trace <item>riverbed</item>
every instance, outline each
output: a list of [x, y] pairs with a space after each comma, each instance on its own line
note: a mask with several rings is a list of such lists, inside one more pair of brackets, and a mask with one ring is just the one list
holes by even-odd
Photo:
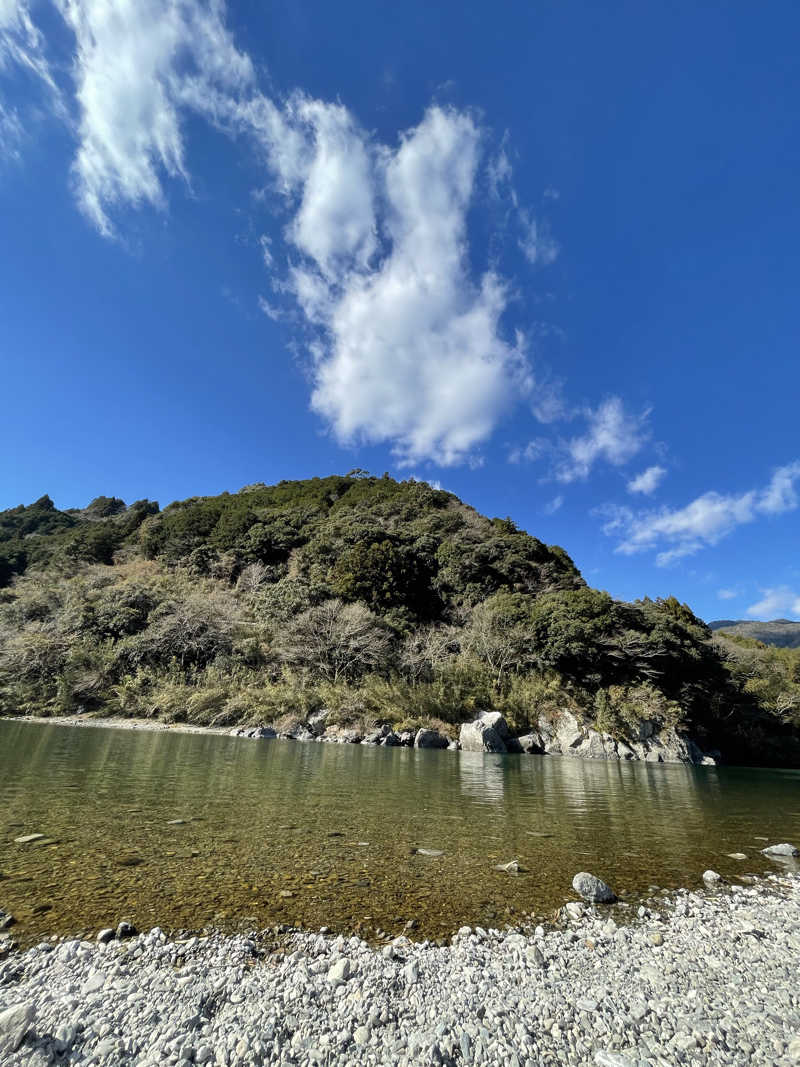
[[[777, 868], [759, 852], [769, 842], [800, 839], [800, 772], [746, 768], [671, 766], [277, 741], [253, 741], [216, 735], [66, 727], [4, 720], [0, 724], [0, 907], [16, 916], [15, 937], [23, 946], [45, 935], [87, 935], [124, 917], [140, 928], [243, 930], [281, 924], [359, 934], [369, 939], [402, 932], [410, 922], [415, 937], [443, 938], [462, 925], [498, 926], [550, 915], [574, 895], [569, 885], [576, 870], [589, 870], [607, 880], [624, 900], [634, 901], [651, 887], [695, 886], [709, 867], [737, 884]], [[521, 866], [516, 875], [494, 869], [513, 860]]]

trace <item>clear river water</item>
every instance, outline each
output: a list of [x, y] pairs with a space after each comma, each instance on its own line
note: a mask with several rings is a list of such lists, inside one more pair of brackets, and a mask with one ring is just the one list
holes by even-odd
[[[579, 869], [600, 875], [628, 902], [657, 887], [700, 886], [702, 872], [710, 867], [729, 880], [781, 868], [758, 851], [768, 843], [800, 840], [800, 771], [726, 767], [690, 767], [276, 741], [256, 741], [220, 736], [0, 721], [0, 907], [18, 918], [12, 933], [24, 944], [47, 934], [88, 934], [126, 918], [138, 927], [195, 930], [211, 925], [230, 929], [287, 923], [374, 935], [378, 929], [396, 935], [410, 919], [419, 924], [414, 936], [444, 937], [462, 925], [500, 926], [547, 915], [574, 896], [569, 883]], [[513, 859], [522, 867], [518, 876], [493, 869]], [[14, 840], [31, 834], [45, 835], [26, 844]]]

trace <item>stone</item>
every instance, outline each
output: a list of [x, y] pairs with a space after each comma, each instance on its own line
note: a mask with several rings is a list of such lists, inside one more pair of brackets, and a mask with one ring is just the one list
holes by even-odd
[[526, 948], [525, 953], [528, 960], [539, 967], [543, 967], [545, 964], [545, 959], [539, 947], [535, 945], [531, 945]]
[[0, 1053], [4, 1054], [16, 1052], [20, 1047], [30, 1029], [36, 1014], [34, 1004], [23, 1002], [12, 1005], [0, 1013]]
[[664, 943], [664, 939], [662, 934], [657, 931], [649, 933], [648, 938], [651, 944], [656, 947], [661, 947]]
[[356, 1028], [353, 1033], [353, 1040], [357, 1045], [362, 1046], [369, 1042], [371, 1034], [370, 1027], [363, 1025]]
[[398, 737], [400, 745], [407, 747], [411, 747], [414, 743], [414, 732], [406, 730], [399, 733]]
[[515, 859], [503, 864], [498, 864], [494, 866], [494, 870], [506, 873], [517, 874], [520, 870], [519, 862]]
[[609, 755], [604, 738], [595, 730], [589, 729], [584, 739], [578, 746], [573, 748], [570, 754], [578, 756], [585, 759], [607, 759]]
[[706, 870], [702, 876], [703, 881], [708, 885], [712, 885], [721, 881], [721, 876], [716, 872], [712, 870]]
[[734, 853], [725, 854], [730, 858], [738, 860], [743, 860], [747, 859], [746, 854], [739, 852], [733, 852]]
[[564, 906], [564, 910], [569, 919], [576, 920], [576, 921], [582, 919], [584, 912], [584, 908], [581, 903], [572, 901], [574, 902], [569, 902]]
[[395, 747], [401, 745], [400, 737], [393, 731], [391, 731], [385, 735], [380, 743], [384, 746], [391, 747]]
[[637, 1062], [620, 1053], [607, 1050], [600, 1050], [595, 1053], [594, 1064], [598, 1067], [637, 1067]]
[[797, 857], [800, 853], [797, 847], [789, 843], [781, 843], [761, 849], [762, 854], [771, 857]]
[[533, 732], [522, 736], [516, 739], [521, 751], [526, 754], [544, 754], [544, 743], [541, 735], [537, 733]]
[[327, 976], [329, 982], [337, 985], [346, 982], [352, 974], [352, 968], [349, 958], [343, 957], [337, 961], [329, 968]]
[[315, 736], [321, 736], [325, 729], [325, 724], [330, 714], [330, 709], [322, 709], [309, 715], [307, 719], [307, 726], [310, 732]]
[[499, 712], [482, 712], [474, 721], [462, 724], [460, 729], [459, 740], [462, 751], [471, 751], [497, 753], [507, 753], [507, 741], [511, 739], [506, 721]]
[[419, 968], [417, 962], [412, 960], [402, 970], [402, 974], [407, 984], [410, 985], [415, 984], [419, 978]]
[[113, 928], [103, 928], [98, 933], [96, 937], [97, 943], [106, 944], [113, 940], [115, 936], [115, 932]]
[[133, 937], [137, 935], [137, 931], [134, 925], [126, 920], [119, 923], [116, 932], [116, 937], [120, 940]]
[[414, 739], [414, 747], [419, 748], [426, 748], [445, 749], [448, 745], [448, 739], [436, 730], [428, 729], [419, 729]]
[[9, 929], [16, 923], [15, 916], [0, 909], [0, 931], [4, 931]]
[[30, 843], [44, 839], [45, 835], [42, 833], [32, 833], [14, 838], [15, 843], [22, 844]]
[[573, 877], [572, 887], [578, 894], [591, 903], [613, 903], [618, 899], [609, 886], [600, 879], [587, 872], [580, 872]]

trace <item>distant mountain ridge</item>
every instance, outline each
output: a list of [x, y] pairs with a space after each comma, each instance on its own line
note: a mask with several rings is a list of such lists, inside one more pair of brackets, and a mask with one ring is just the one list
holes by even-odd
[[800, 648], [800, 622], [783, 619], [777, 619], [770, 621], [738, 620], [718, 620], [707, 623], [711, 630], [716, 631], [722, 630], [742, 637], [753, 638], [765, 644], [785, 648]]

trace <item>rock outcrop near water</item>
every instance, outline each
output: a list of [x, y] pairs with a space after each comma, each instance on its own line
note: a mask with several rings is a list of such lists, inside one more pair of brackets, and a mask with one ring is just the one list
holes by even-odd
[[233, 736], [261, 739], [281, 738], [291, 740], [431, 748], [449, 748], [463, 751], [499, 754], [524, 754], [559, 755], [577, 758], [613, 760], [641, 760], [654, 763], [682, 763], [715, 765], [720, 753], [704, 753], [692, 739], [680, 735], [673, 729], [657, 731], [654, 722], [645, 720], [640, 723], [636, 738], [621, 739], [599, 732], [568, 711], [538, 718], [538, 729], [519, 737], [513, 736], [505, 719], [499, 712], [486, 711], [479, 714], [474, 720], [461, 725], [457, 740], [451, 741], [444, 734], [432, 729], [396, 733], [387, 724], [366, 732], [336, 726], [324, 727], [324, 717], [317, 716], [315, 721], [297, 721], [279, 731], [271, 727], [234, 728]]
[[446, 947], [398, 938], [377, 949], [358, 939], [291, 932], [274, 953], [257, 936], [169, 938], [157, 929], [126, 941], [45, 943], [0, 964], [0, 1061], [4, 1067], [40, 1067], [61, 1063], [117, 1067], [207, 1064], [211, 1067], [256, 1067], [285, 1063], [316, 1067], [449, 1065], [554, 1064], [606, 1067], [665, 1067], [679, 1064], [790, 1067], [800, 1062], [800, 997], [796, 965], [800, 950], [800, 878], [785, 875], [753, 887], [659, 896], [632, 910], [595, 910], [574, 902], [555, 928], [518, 931], [462, 927]]

